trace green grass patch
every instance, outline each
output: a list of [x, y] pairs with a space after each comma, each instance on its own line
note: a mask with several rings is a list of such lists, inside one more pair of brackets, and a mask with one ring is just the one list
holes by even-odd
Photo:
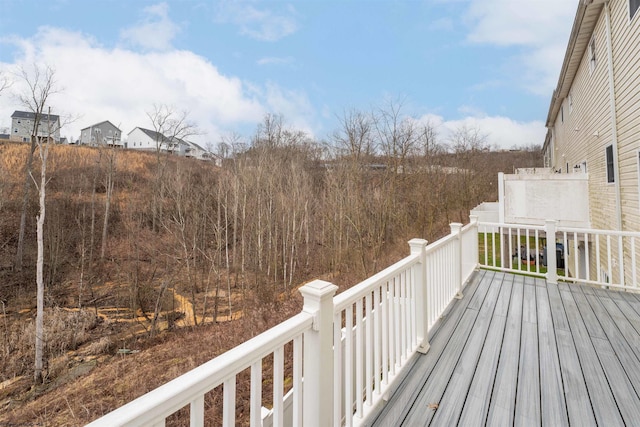
[[[479, 260], [481, 264], [489, 266], [502, 267], [504, 262], [501, 258], [501, 246], [502, 240], [498, 233], [479, 233], [478, 237], [479, 253]], [[508, 269], [510, 265], [514, 268], [529, 273], [535, 273], [546, 274], [548, 270], [546, 266], [540, 264], [538, 269], [535, 263], [530, 264], [516, 256], [512, 257], [512, 265], [507, 259], [504, 265]], [[536, 240], [534, 236], [520, 236], [520, 246], [530, 247], [530, 255], [534, 256], [534, 261], [538, 262], [537, 252], [543, 249], [535, 249]], [[518, 247], [514, 244], [510, 250], [515, 254], [517, 253]], [[564, 269], [557, 269], [558, 275], [564, 275]], [[538, 239], [538, 242], [547, 242], [543, 239]], [[526, 248], [523, 255], [526, 257]]]

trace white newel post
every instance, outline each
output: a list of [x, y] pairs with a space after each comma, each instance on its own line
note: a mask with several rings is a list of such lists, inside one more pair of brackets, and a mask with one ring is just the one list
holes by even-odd
[[479, 219], [477, 215], [470, 215], [470, 222], [472, 225], [474, 230], [473, 233], [473, 247], [471, 252], [473, 257], [473, 259], [469, 261], [473, 263], [474, 269], [479, 266], [479, 240], [478, 242], [479, 229], [478, 225]]
[[547, 273], [546, 278], [547, 282], [556, 284], [558, 281], [557, 271], [556, 248], [556, 220], [546, 220], [545, 224], [545, 228], [547, 244], [546, 256], [547, 258]]
[[499, 206], [498, 210], [499, 218], [498, 222], [501, 224], [505, 224], [505, 186], [504, 173], [499, 171], [498, 176], [498, 188], [499, 196], [498, 198], [499, 202]]
[[311, 331], [305, 332], [303, 340], [303, 415], [304, 425], [315, 427], [328, 426], [332, 425], [333, 407], [333, 381], [334, 375], [333, 368], [333, 318], [334, 314], [333, 303], [333, 297], [338, 287], [328, 282], [320, 280], [315, 280], [301, 287], [300, 291], [304, 299], [303, 311], [314, 316], [313, 327]]
[[464, 298], [461, 290], [462, 284], [461, 276], [462, 268], [462, 244], [461, 233], [462, 223], [451, 223], [450, 226], [451, 230], [451, 234], [456, 236], [455, 261], [455, 274], [456, 294], [454, 298], [459, 299]]
[[426, 276], [426, 247], [429, 241], [422, 239], [413, 239], [408, 242], [410, 247], [410, 251], [411, 255], [420, 254], [420, 261], [415, 270], [416, 324], [416, 331], [418, 346], [417, 350], [421, 353], [427, 353], [430, 347], [428, 340], [428, 324], [429, 318], [427, 297]]

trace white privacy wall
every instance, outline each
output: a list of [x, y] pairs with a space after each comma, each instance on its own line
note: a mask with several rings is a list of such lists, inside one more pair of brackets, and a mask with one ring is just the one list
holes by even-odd
[[574, 173], [572, 174], [510, 175], [502, 175], [499, 181], [501, 186], [500, 193], [500, 207], [504, 213], [504, 219], [505, 223], [543, 225], [545, 220], [558, 220], [558, 226], [588, 228], [590, 224], [588, 190], [588, 173]]

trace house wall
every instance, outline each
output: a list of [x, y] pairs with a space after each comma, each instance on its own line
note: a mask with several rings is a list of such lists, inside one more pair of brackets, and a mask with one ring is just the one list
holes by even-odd
[[81, 132], [81, 143], [90, 145], [103, 144], [110, 144], [120, 145], [121, 141], [121, 131], [114, 125], [107, 121], [105, 121], [84, 129]]
[[640, 174], [638, 162], [638, 155], [640, 147], [640, 13], [636, 13], [631, 21], [629, 17], [629, 1], [618, 0], [611, 3], [612, 49], [614, 68], [614, 80], [618, 134], [618, 151], [620, 174], [622, 217], [623, 230], [640, 230], [640, 215], [639, 180]]
[[[620, 187], [621, 230], [640, 231], [640, 71], [640, 13], [636, 13], [633, 19], [629, 19], [629, 0], [612, 0], [605, 4], [597, 19], [593, 33], [596, 43], [596, 67], [590, 70], [590, 50], [586, 49], [568, 96], [563, 99], [562, 108], [556, 116], [552, 131], [552, 167], [567, 174], [567, 163], [570, 173], [575, 165], [586, 161], [589, 178], [589, 200], [591, 225], [595, 228], [619, 229], [616, 188], [616, 183], [607, 183], [606, 147], [614, 143], [614, 127], [617, 134], [618, 170], [615, 178]], [[610, 12], [612, 75], [609, 66], [606, 18], [608, 6]], [[596, 261], [603, 265], [603, 259], [595, 260], [594, 252], [590, 251], [591, 274], [595, 275]], [[625, 242], [625, 263], [630, 263], [630, 246]], [[615, 109], [612, 115], [611, 77], [613, 82]], [[615, 272], [606, 272], [617, 280]], [[640, 257], [636, 261], [640, 266]]]
[[91, 142], [91, 132], [92, 128], [90, 127], [91, 128], [86, 128], [81, 130], [80, 143], [83, 144], [90, 144]]
[[[12, 123], [10, 133], [10, 141], [29, 142], [33, 128], [33, 119], [12, 117]], [[60, 141], [60, 127], [59, 120], [51, 120], [51, 122], [41, 119], [38, 128], [37, 136], [44, 137], [48, 136], [50, 131], [55, 141]]]
[[[629, 2], [619, 0], [611, 2], [612, 50], [614, 69], [614, 80], [618, 137], [618, 151], [620, 175], [622, 223], [623, 230], [640, 231], [640, 198], [639, 194], [640, 166], [639, 162], [640, 148], [640, 13], [636, 13], [632, 20], [629, 16]], [[631, 250], [630, 243], [627, 239], [624, 245], [625, 255], [625, 263], [631, 265], [630, 255]], [[635, 261], [640, 267], [640, 252]], [[631, 282], [631, 276], [625, 279]], [[629, 268], [628, 274], [632, 273]]]
[[607, 183], [606, 172], [605, 147], [613, 142], [610, 112], [606, 51], [605, 25], [602, 13], [594, 29], [596, 52], [596, 64], [592, 71], [590, 65], [589, 48], [585, 52], [568, 95], [562, 102], [562, 107], [556, 116], [553, 131], [555, 147], [554, 146], [553, 167], [562, 173], [573, 173], [574, 167], [586, 161], [586, 167], [589, 177], [590, 220], [593, 227], [610, 229], [616, 228], [615, 219], [615, 185]]
[[156, 141], [151, 138], [139, 128], [136, 128], [128, 134], [127, 148], [131, 149], [148, 150], [156, 150]]

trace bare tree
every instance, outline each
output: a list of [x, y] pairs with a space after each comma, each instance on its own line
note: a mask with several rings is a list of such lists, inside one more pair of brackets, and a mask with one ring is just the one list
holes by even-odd
[[467, 215], [469, 207], [480, 202], [483, 187], [488, 186], [488, 183], [484, 180], [485, 174], [482, 173], [483, 165], [482, 163], [484, 151], [489, 151], [489, 146], [487, 142], [488, 135], [484, 133], [476, 126], [470, 126], [463, 124], [454, 129], [449, 138], [450, 148], [453, 152], [453, 156], [457, 173], [459, 187], [455, 193], [457, 200], [452, 200], [453, 203], [458, 205], [460, 220]]
[[164, 104], [154, 105], [152, 110], [146, 113], [152, 124], [153, 129], [156, 133], [156, 153], [163, 151], [172, 152], [180, 145], [181, 140], [197, 134], [197, 128], [189, 119], [189, 113], [186, 111], [178, 111], [173, 107]]
[[101, 246], [100, 259], [104, 260], [107, 243], [109, 218], [113, 193], [115, 179], [117, 155], [117, 152], [114, 144], [112, 147], [107, 149], [106, 155], [107, 159], [107, 169], [104, 183], [106, 192], [105, 205], [105, 211], [103, 223]]
[[417, 145], [423, 158], [430, 164], [434, 157], [442, 154], [445, 150], [443, 146], [438, 141], [438, 133], [431, 121], [427, 121], [427, 122], [419, 126], [417, 132]]
[[[43, 118], [45, 106], [51, 96], [57, 92], [55, 81], [55, 72], [49, 65], [41, 69], [39, 65], [34, 65], [33, 70], [29, 71], [23, 68], [20, 71], [20, 77], [27, 86], [27, 90], [19, 96], [20, 103], [27, 109], [34, 114], [33, 124], [31, 134], [30, 149], [25, 163], [23, 191], [18, 238], [15, 263], [14, 268], [18, 271], [22, 270], [27, 208], [31, 186], [30, 184], [34, 155], [38, 142], [39, 127]], [[51, 117], [47, 117], [48, 123]]]
[[37, 293], [36, 335], [34, 380], [37, 384], [43, 381], [42, 373], [44, 354], [43, 356], [44, 332], [43, 322], [44, 318], [44, 279], [43, 275], [44, 261], [44, 225], [46, 209], [46, 191], [47, 177], [46, 173], [49, 150], [51, 132], [51, 122], [48, 120], [48, 138], [37, 138], [37, 145], [39, 158], [41, 162], [40, 175], [40, 182], [38, 183], [32, 174], [31, 176], [39, 192], [39, 214], [37, 217], [37, 260], [36, 271]]
[[152, 215], [152, 229], [157, 230], [158, 220], [162, 220], [162, 202], [164, 198], [165, 186], [165, 180], [166, 158], [163, 162], [161, 154], [163, 150], [169, 153], [173, 152], [182, 143], [184, 138], [197, 134], [197, 128], [188, 118], [188, 112], [184, 111], [178, 112], [173, 107], [162, 104], [153, 107], [147, 114], [152, 124], [155, 134], [157, 166], [151, 207]]
[[402, 111], [403, 103], [400, 101], [388, 101], [388, 105], [378, 109], [375, 119], [375, 127], [381, 151], [385, 155], [393, 173], [403, 173], [409, 156], [414, 153], [417, 147], [418, 135], [416, 124], [414, 119], [403, 115]]
[[363, 159], [369, 159], [374, 153], [374, 141], [373, 136], [374, 124], [371, 116], [356, 110], [351, 110], [339, 118], [340, 124], [340, 128], [334, 132], [332, 138], [340, 154], [348, 157], [359, 164]]
[[458, 154], [478, 152], [489, 148], [487, 141], [488, 135], [482, 131], [478, 126], [470, 126], [466, 124], [462, 124], [453, 130], [449, 137], [450, 148], [454, 153]]

